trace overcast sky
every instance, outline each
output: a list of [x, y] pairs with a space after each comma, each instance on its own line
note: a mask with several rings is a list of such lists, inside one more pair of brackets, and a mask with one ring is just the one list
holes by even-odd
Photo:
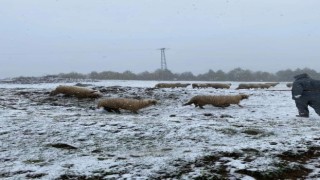
[[74, 72], [88, 73], [95, 71], [113, 71], [122, 72], [128, 70], [137, 73], [147, 71], [152, 72], [160, 68], [160, 47], [170, 48], [166, 53], [168, 69], [175, 73], [191, 71], [195, 74], [204, 73], [211, 69], [229, 71], [238, 67], [255, 71], [262, 71], [275, 72], [279, 70], [309, 67], [320, 72], [320, 0], [314, 0], [1, 0], [0, 5], [0, 78], [23, 76], [38, 76], [52, 74]]

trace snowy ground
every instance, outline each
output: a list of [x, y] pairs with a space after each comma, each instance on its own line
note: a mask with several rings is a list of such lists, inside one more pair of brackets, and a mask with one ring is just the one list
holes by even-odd
[[[92, 88], [100, 89], [106, 97], [155, 98], [160, 102], [156, 105], [143, 109], [137, 114], [122, 110], [121, 114], [109, 113], [105, 111], [96, 109], [97, 100], [82, 100], [60, 96], [50, 97], [48, 93], [60, 84], [39, 84], [35, 85], [0, 84], [0, 179], [124, 179], [128, 178], [149, 179], [194, 179], [198, 178], [237, 179], [258, 179], [283, 178], [294, 179], [298, 178], [307, 179], [313, 179], [320, 178], [320, 117], [310, 108], [310, 119], [296, 118], [297, 111], [290, 91], [273, 91], [277, 90], [290, 90], [282, 83], [268, 90], [235, 90], [238, 83], [232, 82], [231, 89], [225, 90], [181, 88], [171, 89], [152, 89], [157, 81], [102, 81], [90, 83]], [[222, 95], [235, 95], [240, 93], [250, 94], [249, 99], [241, 101], [243, 108], [233, 105], [226, 108], [207, 106], [203, 109], [182, 105], [195, 95], [201, 94]]]

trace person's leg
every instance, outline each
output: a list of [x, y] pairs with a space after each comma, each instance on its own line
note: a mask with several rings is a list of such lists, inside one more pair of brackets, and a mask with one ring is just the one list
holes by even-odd
[[297, 99], [296, 101], [295, 99], [296, 106], [299, 112], [299, 115], [297, 116], [304, 117], [309, 117], [308, 102], [307, 100], [301, 99]]

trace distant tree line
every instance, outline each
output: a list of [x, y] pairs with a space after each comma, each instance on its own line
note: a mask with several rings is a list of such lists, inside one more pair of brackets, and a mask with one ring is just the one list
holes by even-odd
[[283, 70], [273, 73], [258, 71], [245, 70], [240, 68], [236, 68], [228, 72], [225, 72], [221, 70], [216, 71], [210, 70], [203, 74], [194, 75], [192, 72], [173, 73], [169, 70], [163, 70], [159, 69], [152, 72], [145, 71], [141, 73], [135, 74], [130, 71], [126, 71], [121, 73], [112, 71], [108, 71], [98, 72], [94, 71], [88, 74], [83, 74], [75, 72], [67, 73], [62, 73], [56, 76], [60, 78], [81, 79], [111, 80], [154, 80], [177, 81], [258, 81], [268, 82], [277, 81], [292, 81], [294, 76], [301, 73], [308, 73], [312, 77], [316, 79], [320, 79], [320, 74], [314, 70], [308, 68], [292, 70], [291, 69]]

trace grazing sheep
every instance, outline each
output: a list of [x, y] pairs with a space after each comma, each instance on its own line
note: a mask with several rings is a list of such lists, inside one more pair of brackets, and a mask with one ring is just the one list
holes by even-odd
[[108, 99], [103, 99], [98, 102], [97, 108], [99, 108], [103, 107], [106, 111], [120, 113], [120, 109], [129, 110], [132, 112], [137, 114], [139, 109], [145, 108], [156, 104], [157, 102], [156, 100], [152, 99], [142, 99], [142, 100], [123, 98], [110, 98]]
[[80, 99], [81, 98], [97, 98], [102, 97], [102, 94], [98, 91], [92, 89], [81, 87], [75, 86], [71, 86], [59, 85], [57, 88], [50, 93], [50, 96], [53, 96], [59, 94], [63, 94], [69, 96], [74, 96]]
[[217, 89], [229, 89], [231, 85], [229, 82], [229, 84], [219, 83], [193, 83], [192, 86], [192, 88], [209, 88], [209, 87]]
[[176, 87], [181, 87], [185, 88], [191, 84], [189, 83], [176, 83]]
[[259, 88], [264, 89], [269, 89], [270, 87], [274, 87], [270, 84], [264, 83], [266, 84], [257, 84]]
[[188, 103], [183, 104], [183, 106], [194, 104], [196, 108], [198, 106], [203, 109], [203, 106], [206, 105], [212, 105], [216, 107], [227, 107], [231, 105], [232, 104], [236, 104], [240, 107], [243, 107], [239, 104], [240, 102], [240, 101], [244, 99], [248, 99], [249, 95], [241, 94], [237, 95], [232, 95], [226, 96], [228, 95], [221, 96], [203, 95], [198, 95], [191, 98]]
[[260, 83], [253, 83], [245, 84], [241, 83], [236, 89], [260, 89], [258, 88], [264, 89], [266, 88], [267, 89], [271, 87], [271, 85], [267, 83], [262, 84]]
[[184, 83], [186, 84], [180, 83], [159, 83], [154, 86], [157, 88], [173, 88], [182, 87], [186, 87], [190, 85], [189, 83]]
[[175, 85], [174, 84], [164, 83], [159, 83], [155, 85], [155, 88], [175, 88]]
[[85, 84], [81, 83], [77, 83], [73, 86], [84, 87], [92, 86], [92, 84]]
[[270, 85], [272, 87], [274, 87], [280, 83], [278, 82], [275, 82], [271, 83], [264, 83]]
[[231, 85], [229, 82], [229, 84], [219, 83], [208, 83], [207, 86], [210, 87], [217, 89], [229, 89]]
[[245, 84], [241, 83], [241, 85], [240, 83], [236, 89], [249, 89], [253, 87], [253, 84]]
[[206, 84], [194, 83], [192, 85], [193, 90], [195, 88], [206, 88]]

